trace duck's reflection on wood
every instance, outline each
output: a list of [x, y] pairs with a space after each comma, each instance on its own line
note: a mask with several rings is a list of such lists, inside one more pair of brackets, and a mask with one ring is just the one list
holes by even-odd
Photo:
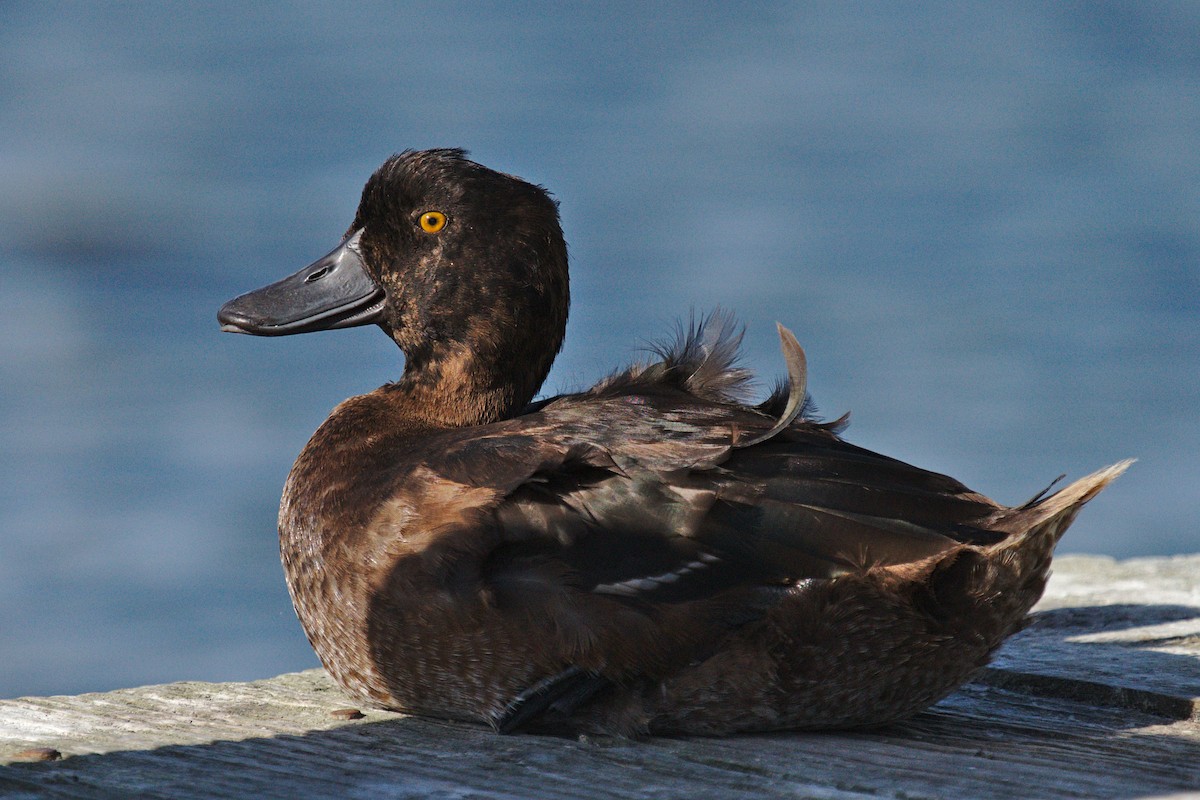
[[719, 315], [689, 326], [651, 362], [614, 375], [589, 391], [530, 404], [562, 343], [569, 304], [567, 257], [555, 203], [542, 188], [471, 162], [458, 149], [403, 153], [387, 161], [367, 183], [355, 218], [339, 248], [294, 276], [226, 303], [218, 315], [224, 331], [277, 335], [373, 323], [384, 329], [407, 355], [401, 379], [339, 405], [301, 453], [285, 485], [279, 522], [283, 563], [298, 616], [325, 668], [355, 697], [397, 710], [487, 722], [502, 731], [553, 726], [608, 733], [701, 733], [871, 725], [911, 715], [956, 689], [1018, 628], [1043, 589], [1054, 545], [1083, 505], [1126, 468], [1125, 461], [1017, 508], [1003, 507], [954, 480], [848, 444], [838, 436], [841, 425], [807, 417], [804, 354], [789, 332], [780, 329], [789, 382], [760, 406], [746, 405], [747, 373], [735, 365], [739, 335], [731, 320]]

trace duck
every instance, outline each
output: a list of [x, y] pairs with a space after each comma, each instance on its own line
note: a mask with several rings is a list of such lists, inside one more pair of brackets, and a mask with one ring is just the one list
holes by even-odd
[[217, 315], [223, 331], [270, 337], [376, 324], [405, 355], [399, 379], [338, 404], [301, 452], [285, 482], [279, 513], [280, 556], [297, 616], [324, 669], [351, 697], [369, 706], [429, 717], [483, 723], [502, 733], [555, 731], [632, 737], [879, 726], [915, 715], [959, 688], [1021, 627], [1044, 590], [1055, 545], [1084, 505], [1130, 466], [1125, 460], [1013, 508], [1002, 505], [950, 478], [853, 445], [843, 438], [846, 420], [820, 421], [807, 394], [807, 357], [791, 331], [778, 327], [787, 378], [762, 402], [752, 403], [751, 374], [737, 363], [741, 330], [728, 312], [694, 318], [642, 360], [579, 392], [534, 400], [564, 340], [569, 306], [568, 256], [555, 199], [543, 187], [475, 163], [462, 149], [432, 149], [392, 155], [366, 182], [353, 220], [336, 249], [289, 277], [226, 302]]

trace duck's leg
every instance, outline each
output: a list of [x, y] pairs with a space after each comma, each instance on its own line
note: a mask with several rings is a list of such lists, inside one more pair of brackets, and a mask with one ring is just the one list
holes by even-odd
[[552, 713], [557, 717], [565, 718], [581, 705], [612, 684], [606, 677], [572, 666], [559, 673], [542, 680], [520, 693], [492, 723], [499, 733], [514, 733], [545, 714]]

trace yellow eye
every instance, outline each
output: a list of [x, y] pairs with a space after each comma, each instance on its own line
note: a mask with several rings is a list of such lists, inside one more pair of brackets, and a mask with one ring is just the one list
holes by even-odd
[[446, 216], [440, 212], [434, 211], [428, 211], [421, 214], [420, 219], [420, 224], [423, 230], [428, 233], [436, 233], [443, 229], [446, 223]]

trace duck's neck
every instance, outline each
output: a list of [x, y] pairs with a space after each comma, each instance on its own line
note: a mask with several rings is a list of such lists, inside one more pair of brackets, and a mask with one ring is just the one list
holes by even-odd
[[554, 354], [541, 357], [528, 353], [504, 357], [492, 347], [477, 349], [461, 344], [454, 344], [415, 358], [410, 357], [403, 378], [387, 387], [387, 392], [403, 410], [404, 415], [415, 423], [432, 427], [461, 427], [485, 424], [517, 415], [533, 398], [547, 373]]

